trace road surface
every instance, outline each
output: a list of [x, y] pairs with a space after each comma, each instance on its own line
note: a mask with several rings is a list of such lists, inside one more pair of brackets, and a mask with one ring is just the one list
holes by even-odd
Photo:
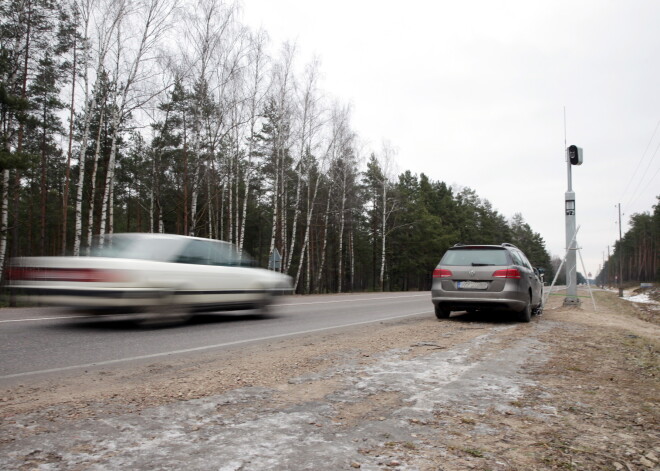
[[[432, 313], [429, 293], [348, 295], [285, 299], [272, 316], [251, 317], [205, 316], [192, 323], [170, 328], [137, 328], [124, 323], [92, 322], [88, 319], [54, 319], [62, 314], [49, 310], [3, 311], [3, 367], [7, 373], [0, 385], [0, 470], [159, 470], [286, 471], [294, 470], [435, 471], [550, 469], [579, 469], [584, 471], [657, 469], [660, 464], [660, 414], [657, 407], [659, 326], [654, 320], [654, 309], [642, 312], [610, 293], [600, 292], [597, 297], [598, 310], [588, 301], [578, 308], [561, 307], [561, 297], [552, 297], [544, 314], [524, 324], [505, 314], [458, 315], [438, 321]], [[7, 352], [17, 357], [6, 366]]]
[[51, 375], [83, 369], [113, 366], [119, 367], [142, 361], [156, 361], [160, 358], [184, 355], [304, 334], [351, 327], [370, 323], [415, 316], [433, 316], [429, 292], [404, 293], [349, 294], [300, 297], [283, 297], [267, 315], [251, 311], [226, 312], [199, 315], [184, 324], [141, 326], [122, 320], [122, 316], [106, 317], [81, 317], [60, 309], [49, 308], [0, 309], [0, 386], [42, 375]]

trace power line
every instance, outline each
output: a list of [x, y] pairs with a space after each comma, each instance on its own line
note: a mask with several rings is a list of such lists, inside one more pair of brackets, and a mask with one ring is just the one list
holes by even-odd
[[[620, 200], [622, 200], [631, 184], [633, 182], [639, 168], [642, 163], [643, 162], [650, 147], [660, 126], [660, 120], [659, 120], [649, 141], [632, 175], [621, 196]], [[656, 152], [658, 150], [656, 147]]]
[[[646, 189], [650, 184], [654, 180], [658, 173], [658, 170], [646, 184], [640, 192], [641, 184], [641, 180], [639, 185], [638, 185], [628, 201], [624, 207], [625, 209], [629, 209], [632, 202], [637, 200], [638, 197], [643, 194]], [[652, 155], [646, 168], [644, 171], [643, 175], [647, 175], [650, 167], [654, 160], [657, 155], [658, 151], [660, 148], [660, 143], [659, 143]]]
[[650, 185], [658, 175], [659, 173], [660, 175], [660, 166], [656, 171], [652, 178], [649, 180], [643, 189], [640, 193], [640, 195], [643, 194]]

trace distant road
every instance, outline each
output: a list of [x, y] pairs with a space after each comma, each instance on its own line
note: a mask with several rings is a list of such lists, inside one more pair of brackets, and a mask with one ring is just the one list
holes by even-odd
[[53, 308], [6, 308], [0, 310], [0, 386], [44, 376], [111, 365], [119, 366], [147, 360], [152, 362], [169, 357], [186, 355], [294, 336], [413, 316], [433, 316], [429, 292], [406, 292], [402, 293], [376, 293], [283, 297], [267, 316], [250, 311], [228, 312], [198, 315], [187, 323], [171, 326], [139, 326], [114, 318], [76, 316], [66, 311]]

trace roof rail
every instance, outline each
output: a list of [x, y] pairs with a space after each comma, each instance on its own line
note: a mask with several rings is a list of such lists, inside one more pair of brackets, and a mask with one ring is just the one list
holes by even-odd
[[462, 243], [461, 243], [457, 243], [452, 246], [454, 247], [458, 247], [466, 245]]
[[517, 248], [514, 244], [508, 243], [502, 243], [501, 245], [504, 247], [510, 247]]

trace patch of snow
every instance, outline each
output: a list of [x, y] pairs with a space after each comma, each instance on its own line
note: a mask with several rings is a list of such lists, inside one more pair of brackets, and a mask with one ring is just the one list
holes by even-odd
[[631, 296], [624, 296], [623, 299], [633, 302], [639, 303], [658, 304], [658, 303], [650, 298], [648, 294], [644, 293], [640, 294]]
[[[4, 456], [0, 456], [0, 469], [17, 469], [33, 450], [54, 451], [57, 469], [121, 470], [176, 469], [262, 470], [315, 469], [346, 469], [352, 461], [359, 461], [363, 470], [382, 469], [378, 458], [359, 454], [359, 444], [376, 444], [388, 441], [414, 441], [420, 432], [409, 424], [411, 419], [432, 420], [435, 412], [448, 408], [481, 414], [490, 408], [505, 410], [522, 394], [522, 388], [531, 383], [521, 370], [532, 361], [542, 361], [544, 345], [532, 336], [516, 340], [502, 348], [492, 349], [500, 340], [496, 334], [511, 327], [495, 328], [465, 344], [433, 354], [406, 359], [407, 350], [393, 349], [384, 353], [375, 363], [362, 367], [350, 362], [340, 365], [330, 375], [341, 374], [345, 382], [322, 400], [304, 401], [279, 408], [264, 409], [262, 404], [275, 396], [277, 391], [266, 388], [243, 388], [220, 395], [147, 409], [138, 414], [129, 414], [97, 419], [86, 419], [6, 445]], [[379, 418], [363, 417], [360, 422], [349, 428], [341, 427], [341, 410], [384, 393], [395, 393], [401, 397], [402, 407], [379, 411]], [[43, 463], [35, 469], [53, 469], [47, 464]], [[81, 452], [82, 443], [90, 447]], [[412, 469], [402, 465], [397, 469]]]

